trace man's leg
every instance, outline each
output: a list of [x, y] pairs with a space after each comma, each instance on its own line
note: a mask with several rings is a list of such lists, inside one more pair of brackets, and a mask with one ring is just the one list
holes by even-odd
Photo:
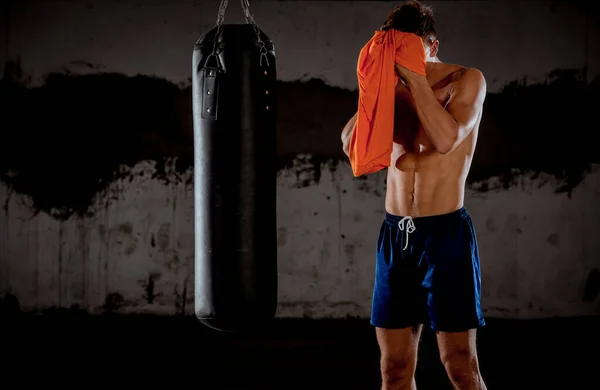
[[376, 328], [377, 338], [381, 353], [381, 360], [380, 358], [382, 381], [382, 390], [416, 390], [415, 374], [417, 358], [417, 353], [422, 327], [421, 325], [400, 329], [388, 329]]
[[455, 390], [484, 390], [485, 386], [481, 378], [476, 350], [476, 329], [486, 325], [480, 305], [481, 285], [479, 254], [475, 230], [465, 208], [453, 213], [430, 220], [437, 225], [430, 239], [430, 246], [425, 250], [429, 264], [428, 274], [424, 281], [424, 286], [429, 290], [428, 307], [431, 326], [436, 332], [441, 358]]
[[440, 355], [441, 360], [455, 390], [487, 390], [480, 372], [476, 348], [476, 329], [472, 329], [464, 332], [436, 332]]
[[381, 351], [382, 390], [416, 390], [414, 379], [419, 339], [423, 323], [427, 321], [427, 296], [421, 285], [423, 276], [418, 266], [420, 252], [413, 242], [409, 243], [407, 250], [403, 250], [406, 238], [399, 229], [399, 222], [403, 217], [387, 214], [380, 230], [377, 245], [375, 278], [371, 316], [371, 323], [376, 329], [377, 340]]

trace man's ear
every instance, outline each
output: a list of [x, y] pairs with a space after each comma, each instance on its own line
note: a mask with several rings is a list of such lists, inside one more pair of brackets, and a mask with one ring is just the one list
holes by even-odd
[[430, 56], [432, 57], [436, 57], [438, 53], [439, 47], [439, 42], [436, 38], [431, 44], [430, 49]]

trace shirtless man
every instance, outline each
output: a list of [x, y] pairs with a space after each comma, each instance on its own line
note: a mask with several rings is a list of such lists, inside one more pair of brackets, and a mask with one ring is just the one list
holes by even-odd
[[[400, 80], [396, 86], [394, 143], [390, 166], [387, 172], [386, 215], [381, 227], [376, 248], [376, 271], [370, 324], [376, 327], [376, 334], [381, 353], [382, 390], [416, 389], [415, 374], [418, 345], [423, 323], [435, 330], [442, 361], [453, 387], [462, 390], [486, 390], [480, 373], [476, 349], [476, 329], [485, 325], [480, 305], [480, 275], [478, 246], [472, 222], [463, 205], [466, 179], [475, 149], [486, 90], [485, 79], [479, 70], [440, 62], [437, 56], [439, 47], [431, 8], [414, 1], [409, 1], [391, 11], [382, 29], [396, 28], [401, 31], [414, 33], [423, 38], [427, 56], [426, 78], [396, 64]], [[349, 156], [349, 143], [357, 117], [355, 113], [341, 133], [344, 151]]]

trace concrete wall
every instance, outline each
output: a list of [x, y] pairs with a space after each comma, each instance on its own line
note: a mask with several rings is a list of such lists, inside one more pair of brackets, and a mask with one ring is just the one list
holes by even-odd
[[[94, 313], [100, 312], [177, 314], [193, 312], [193, 223], [191, 99], [189, 86], [192, 45], [200, 34], [214, 24], [218, 2], [196, 1], [28, 1], [4, 6], [0, 39], [0, 59], [5, 68], [0, 93], [0, 294], [26, 312], [57, 308], [77, 308]], [[431, 1], [438, 18], [441, 60], [480, 68], [488, 80], [488, 94], [478, 148], [469, 181], [466, 203], [477, 229], [482, 260], [483, 304], [488, 316], [520, 318], [600, 314], [600, 154], [591, 139], [599, 131], [597, 120], [600, 56], [598, 11], [576, 2]], [[280, 276], [279, 317], [368, 317], [374, 271], [374, 244], [383, 213], [384, 173], [355, 179], [340, 149], [339, 133], [356, 106], [356, 59], [359, 49], [381, 23], [393, 2], [253, 1], [257, 23], [276, 41], [279, 107], [278, 240]], [[232, 0], [225, 22], [242, 22], [239, 4]]]

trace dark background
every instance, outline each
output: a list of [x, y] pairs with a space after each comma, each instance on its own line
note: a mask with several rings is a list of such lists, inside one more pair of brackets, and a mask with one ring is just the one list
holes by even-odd
[[[354, 179], [341, 150], [340, 131], [355, 109], [357, 96], [355, 69], [357, 53], [396, 2], [252, 1], [258, 25], [274, 39], [278, 66], [278, 243], [280, 282], [278, 315], [272, 327], [253, 335], [216, 334], [193, 319], [193, 149], [190, 81], [192, 45], [215, 22], [217, 1], [89, 1], [10, 1], [0, 7], [0, 205], [0, 316], [8, 327], [3, 340], [16, 369], [49, 370], [45, 382], [66, 383], [76, 373], [101, 377], [103, 370], [144, 381], [155, 375], [173, 383], [191, 378], [201, 388], [227, 389], [266, 388], [378, 388], [378, 349], [368, 319], [372, 287], [374, 242], [383, 211], [384, 173]], [[480, 332], [480, 361], [489, 389], [589, 389], [600, 386], [597, 374], [600, 301], [600, 184], [597, 111], [600, 82], [600, 14], [592, 2], [530, 1], [431, 1], [437, 16], [441, 61], [480, 68], [486, 77], [488, 90], [477, 150], [468, 181], [466, 206], [472, 215], [480, 242], [484, 309], [490, 325]], [[431, 332], [425, 332], [418, 371], [419, 389], [449, 389]], [[230, 0], [226, 23], [242, 22], [239, 2]]]

